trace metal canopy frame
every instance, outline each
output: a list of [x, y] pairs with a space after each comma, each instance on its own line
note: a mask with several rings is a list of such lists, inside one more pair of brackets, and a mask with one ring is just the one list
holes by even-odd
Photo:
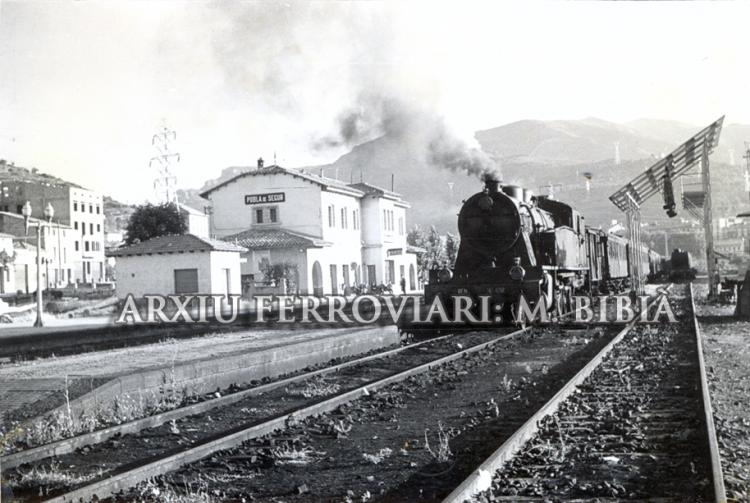
[[630, 208], [630, 201], [628, 195], [640, 206], [644, 202], [655, 194], [663, 190], [663, 178], [666, 174], [669, 166], [669, 175], [672, 180], [676, 179], [700, 162], [705, 148], [710, 155], [718, 144], [724, 117], [723, 116], [696, 134], [673, 151], [636, 177], [623, 187], [610, 196], [610, 200], [623, 212], [627, 212]]

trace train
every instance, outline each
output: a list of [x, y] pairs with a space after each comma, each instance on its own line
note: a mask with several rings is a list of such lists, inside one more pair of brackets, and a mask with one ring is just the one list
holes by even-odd
[[458, 215], [459, 247], [454, 267], [441, 266], [430, 268], [424, 292], [425, 305], [430, 305], [437, 296], [448, 307], [455, 296], [469, 296], [477, 301], [481, 297], [489, 297], [494, 310], [506, 321], [511, 321], [522, 294], [531, 308], [541, 302], [549, 313], [571, 311], [573, 296], [584, 292], [591, 295], [611, 294], [625, 290], [630, 286], [631, 270], [642, 271], [643, 281], [662, 276], [665, 262], [661, 254], [642, 245], [640, 251], [626, 238], [587, 226], [583, 215], [569, 204], [549, 197], [535, 195], [530, 191], [515, 185], [503, 185], [494, 177], [486, 175], [483, 190], [465, 200]]
[[693, 262], [691, 254], [687, 251], [675, 248], [672, 253], [670, 259], [666, 261], [665, 268], [665, 274], [669, 279], [671, 281], [677, 282], [688, 281], [696, 279], [697, 273], [697, 269], [692, 266]]

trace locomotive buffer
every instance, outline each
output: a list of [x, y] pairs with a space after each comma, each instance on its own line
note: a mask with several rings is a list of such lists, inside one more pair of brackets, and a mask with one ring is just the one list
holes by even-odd
[[[718, 283], [716, 261], [713, 243], [713, 232], [709, 156], [718, 144], [724, 117], [723, 116], [696, 134], [620, 189], [610, 196], [610, 200], [621, 210], [626, 213], [632, 243], [640, 245], [640, 208], [644, 202], [655, 194], [661, 192], [664, 198], [664, 208], [670, 218], [676, 216], [673, 189], [674, 181], [695, 167], [700, 166], [703, 192], [705, 196], [703, 203], [703, 218], [709, 286], [709, 297], [716, 297]], [[633, 282], [637, 290], [642, 289], [636, 278]], [[635, 246], [635, 253], [639, 255], [642, 253], [640, 246]], [[635, 263], [639, 264], [643, 262], [639, 256]]]

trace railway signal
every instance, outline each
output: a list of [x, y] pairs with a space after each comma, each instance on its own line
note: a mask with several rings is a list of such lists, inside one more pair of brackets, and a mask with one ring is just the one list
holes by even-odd
[[664, 208], [670, 216], [676, 215], [674, 208], [673, 182], [696, 166], [700, 166], [700, 172], [704, 197], [702, 202], [709, 284], [709, 296], [714, 297], [717, 292], [716, 266], [713, 245], [713, 231], [709, 161], [709, 156], [718, 145], [724, 115], [682, 144], [669, 154], [610, 196], [610, 200], [621, 210], [627, 214], [629, 226], [634, 226], [632, 232], [636, 235], [640, 235], [640, 208], [644, 202], [658, 192], [662, 192], [665, 199]]

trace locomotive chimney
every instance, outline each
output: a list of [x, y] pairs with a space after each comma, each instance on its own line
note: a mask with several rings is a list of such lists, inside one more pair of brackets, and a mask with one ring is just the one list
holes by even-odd
[[496, 177], [491, 174], [486, 174], [484, 177], [485, 186], [489, 193], [494, 193], [498, 192], [499, 188], [499, 181]]
[[262, 157], [260, 157], [257, 161], [257, 165], [258, 169], [262, 169], [264, 166], [264, 161]]

